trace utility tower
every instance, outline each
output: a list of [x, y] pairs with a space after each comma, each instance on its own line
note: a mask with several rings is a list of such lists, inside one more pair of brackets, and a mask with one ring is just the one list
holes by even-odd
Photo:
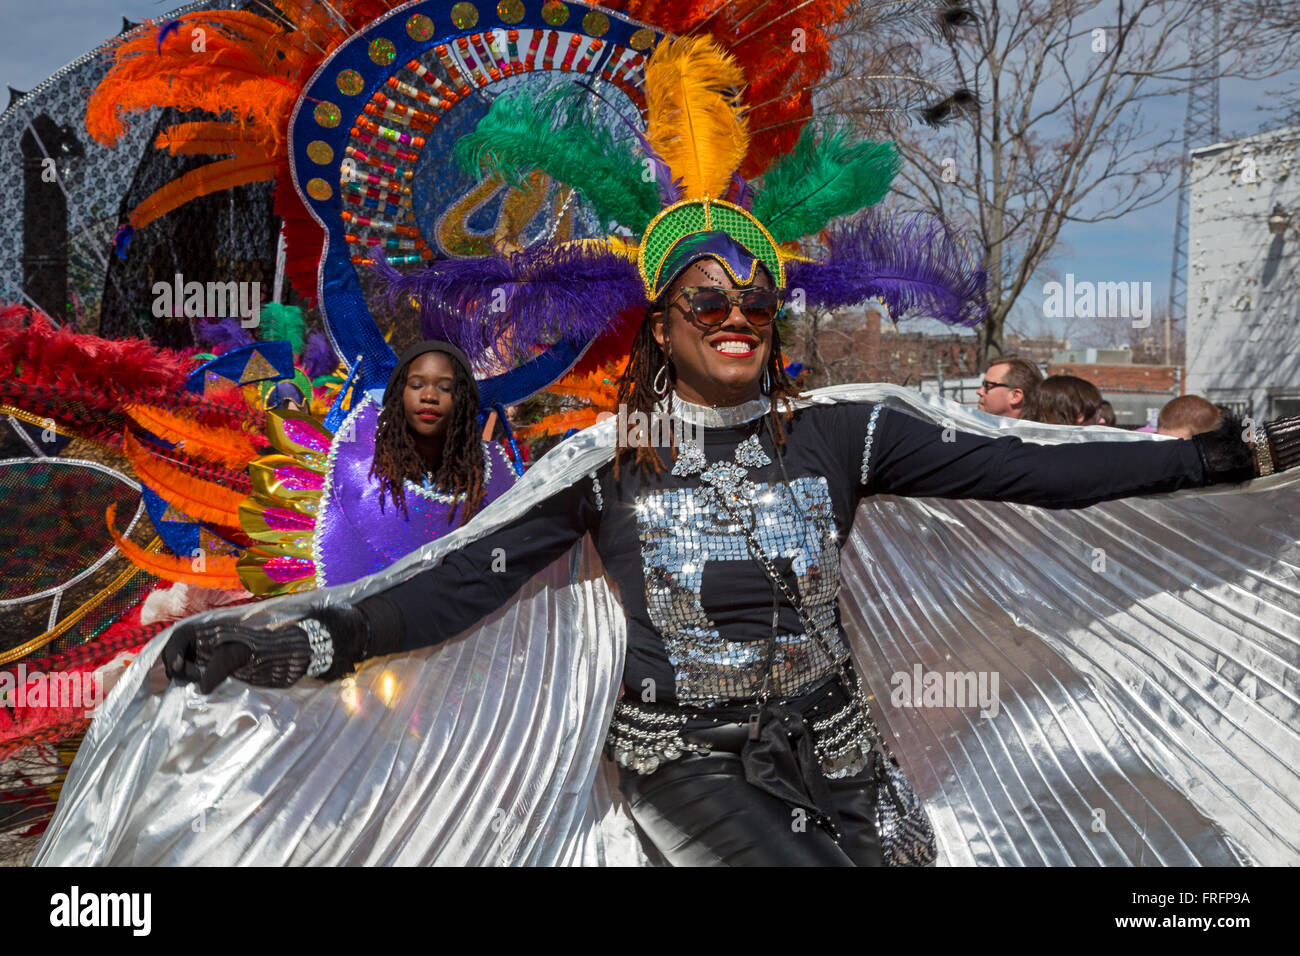
[[1220, 26], [1220, 0], [1208, 0], [1203, 6], [1202, 13], [1190, 22], [1188, 43], [1192, 65], [1185, 120], [1171, 272], [1169, 308], [1165, 331], [1165, 364], [1171, 364], [1171, 322], [1186, 322], [1187, 306], [1188, 233], [1190, 182], [1190, 151], [1194, 148], [1215, 143], [1220, 138], [1218, 57]]

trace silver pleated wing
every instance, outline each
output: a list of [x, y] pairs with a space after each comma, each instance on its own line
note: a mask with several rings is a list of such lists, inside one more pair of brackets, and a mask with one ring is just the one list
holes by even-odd
[[[880, 722], [937, 828], [942, 864], [1300, 864], [1300, 476], [1276, 476], [1247, 486], [1132, 499], [1069, 512], [990, 503], [872, 498], [863, 503], [841, 561], [843, 618]], [[536, 578], [507, 606], [443, 648], [367, 664], [350, 689], [311, 681], [283, 692], [228, 683], [206, 699], [190, 687], [166, 686], [153, 662], [167, 635], [158, 637], [109, 696], [74, 765], [36, 860], [44, 864], [315, 863], [597, 864], [645, 862], [599, 747], [616, 693], [623, 651], [622, 615], [587, 544]], [[573, 436], [470, 524], [382, 573], [352, 585], [218, 613], [274, 624], [327, 601], [364, 597], [432, 564], [447, 550], [503, 525], [541, 498], [599, 468], [613, 449], [609, 424]], [[810, 402], [880, 401], [977, 434], [1014, 433], [1030, 441], [1156, 440], [1128, 432], [1019, 424], [888, 385], [821, 389]], [[996, 708], [915, 693], [934, 674], [940, 682], [980, 675], [997, 679]]]

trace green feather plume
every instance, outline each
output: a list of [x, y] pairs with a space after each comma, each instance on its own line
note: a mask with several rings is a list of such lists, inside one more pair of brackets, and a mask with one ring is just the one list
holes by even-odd
[[499, 95], [473, 132], [459, 138], [453, 150], [458, 164], [470, 175], [479, 175], [482, 169], [500, 176], [504, 182], [518, 185], [535, 168], [555, 180], [575, 189], [594, 209], [603, 226], [613, 221], [639, 234], [661, 208], [657, 185], [642, 178], [643, 162], [629, 140], [617, 140], [610, 129], [585, 117], [581, 101], [585, 92], [562, 87], [539, 96], [524, 90]]
[[810, 125], [806, 126], [794, 148], [770, 167], [764, 175], [761, 189], [756, 189], [751, 208], [753, 215], [766, 225], [778, 243], [790, 242], [820, 232], [835, 218], [850, 214], [881, 201], [900, 168], [899, 156], [893, 143], [851, 142], [843, 131], [830, 131], [818, 140]]
[[301, 353], [305, 343], [306, 333], [304, 314], [301, 307], [276, 303], [269, 303], [261, 306], [258, 333], [261, 341], [289, 341], [295, 357]]

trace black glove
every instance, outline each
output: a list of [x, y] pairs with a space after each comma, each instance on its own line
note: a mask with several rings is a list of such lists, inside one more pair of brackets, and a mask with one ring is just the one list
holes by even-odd
[[1192, 438], [1200, 455], [1207, 484], [1218, 482], [1236, 482], [1287, 470], [1300, 464], [1300, 416], [1278, 419], [1251, 430], [1251, 442], [1247, 442], [1247, 428], [1238, 416], [1225, 414], [1216, 428]]
[[359, 609], [345, 605], [336, 605], [316, 611], [303, 621], [273, 629], [254, 628], [240, 623], [218, 621], [195, 624], [186, 621], [176, 625], [162, 655], [168, 677], [183, 681], [198, 681], [200, 692], [209, 693], [229, 675], [259, 686], [286, 687], [306, 676], [318, 676], [327, 680], [342, 676], [368, 655], [369, 631], [366, 617]]
[[1255, 457], [1251, 446], [1245, 439], [1246, 426], [1237, 415], [1224, 414], [1215, 428], [1211, 431], [1196, 435], [1192, 439], [1202, 460], [1205, 484], [1244, 481], [1257, 476]]

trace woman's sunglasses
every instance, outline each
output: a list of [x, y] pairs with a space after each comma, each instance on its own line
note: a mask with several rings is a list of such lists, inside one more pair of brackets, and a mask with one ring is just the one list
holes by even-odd
[[775, 290], [763, 288], [755, 288], [740, 290], [730, 290], [714, 287], [683, 287], [678, 294], [686, 297], [689, 309], [683, 311], [687, 319], [697, 328], [706, 334], [717, 330], [725, 323], [733, 306], [738, 306], [744, 318], [757, 328], [770, 325], [780, 312], [783, 304], [783, 296]]

